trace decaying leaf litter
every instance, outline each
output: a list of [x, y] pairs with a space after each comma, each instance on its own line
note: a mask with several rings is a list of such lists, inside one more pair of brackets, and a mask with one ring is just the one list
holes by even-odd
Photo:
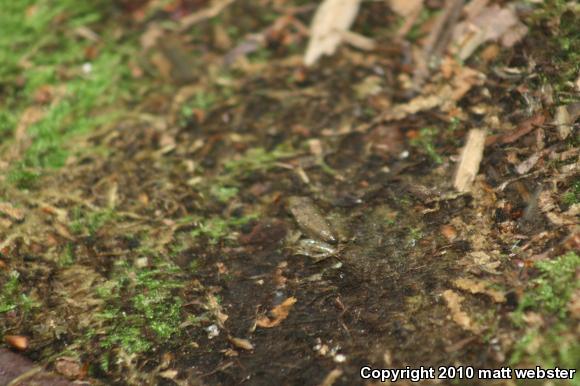
[[[359, 366], [391, 367], [444, 365], [578, 367], [578, 195], [578, 31], [568, 22], [578, 16], [578, 5], [559, 1], [544, 6], [532, 3], [473, 1], [366, 2], [339, 0], [312, 3], [265, 0], [255, 2], [209, 1], [99, 5], [111, 19], [73, 18], [75, 29], [60, 31], [85, 45], [75, 68], [56, 63], [60, 76], [40, 84], [34, 79], [35, 53], [29, 53], [14, 65], [25, 75], [6, 77], [0, 93], [20, 114], [1, 117], [15, 128], [3, 129], [0, 217], [1, 323], [6, 345], [66, 378], [97, 384], [229, 384], [234, 383], [357, 384]], [[117, 51], [131, 53], [109, 69], [111, 78], [121, 70], [125, 91], [110, 105], [74, 110], [57, 123], [74, 126], [78, 110], [96, 119], [114, 108], [120, 110], [92, 128], [64, 141], [38, 146], [54, 118], [80, 91], [66, 84], [91, 77], [90, 66], [107, 56], [112, 42]], [[16, 366], [3, 374], [55, 377], [43, 372], [26, 372], [30, 363], [10, 360]], [[19, 106], [13, 99], [21, 88], [29, 89], [29, 106]], [[54, 154], [66, 154], [59, 168], [45, 167]], [[25, 19], [43, 13], [42, 4], [26, 7]], [[74, 17], [64, 11], [47, 18], [54, 24]], [[64, 48], [39, 45], [41, 53]]]

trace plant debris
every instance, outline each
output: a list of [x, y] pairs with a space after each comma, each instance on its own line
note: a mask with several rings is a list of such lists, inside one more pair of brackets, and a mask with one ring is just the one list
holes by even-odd
[[0, 327], [4, 348], [0, 348], [0, 383], [126, 385], [278, 383], [314, 385], [360, 384], [360, 367], [399, 369], [444, 366], [484, 368], [578, 369], [580, 164], [578, 134], [580, 113], [578, 7], [573, 1], [404, 1], [192, 0], [95, 2], [25, 0], [6, 3], [0, 15], [0, 191]]

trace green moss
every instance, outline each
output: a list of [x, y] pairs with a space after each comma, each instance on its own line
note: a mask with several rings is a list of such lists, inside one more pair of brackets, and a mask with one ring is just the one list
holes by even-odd
[[198, 226], [191, 232], [191, 236], [195, 238], [202, 236], [207, 237], [211, 245], [216, 245], [219, 241], [224, 239], [233, 232], [257, 217], [258, 216], [252, 214], [240, 217], [223, 218], [219, 216], [216, 216], [201, 220], [198, 222]]
[[547, 322], [545, 328], [534, 327], [527, 330], [522, 338], [518, 340], [511, 356], [510, 362], [513, 366], [522, 362], [540, 364], [546, 367], [558, 366], [568, 368], [578, 368], [580, 364], [580, 346], [575, 335], [574, 326], [569, 326], [569, 316], [568, 305], [572, 295], [580, 286], [576, 276], [580, 266], [580, 257], [575, 253], [571, 252], [552, 260], [540, 261], [535, 264], [539, 272], [539, 276], [531, 281], [529, 289], [524, 296], [517, 309], [511, 316], [516, 326], [524, 327], [524, 313], [529, 310], [540, 314]]
[[218, 201], [222, 203], [228, 202], [232, 199], [237, 196], [239, 190], [237, 187], [233, 187], [221, 185], [212, 185], [210, 188], [210, 194]]
[[96, 334], [100, 347], [107, 350], [116, 349], [121, 349], [128, 353], [138, 353], [147, 351], [160, 344], [168, 344], [170, 339], [179, 336], [181, 332], [179, 326], [183, 322], [182, 301], [177, 292], [184, 284], [176, 279], [182, 274], [179, 268], [167, 262], [160, 263], [154, 268], [140, 268], [132, 267], [123, 261], [115, 265], [112, 279], [99, 287], [97, 293], [107, 304], [106, 309], [98, 315], [104, 326], [104, 331]]
[[281, 158], [290, 157], [296, 154], [296, 152], [290, 149], [283, 147], [279, 147], [271, 151], [268, 151], [263, 148], [257, 147], [252, 147], [245, 154], [238, 158], [229, 161], [224, 164], [224, 174], [222, 175], [222, 179], [230, 180], [235, 180], [240, 177], [257, 172], [271, 169]]
[[79, 207], [75, 207], [70, 214], [72, 218], [69, 227], [73, 233], [81, 235], [93, 235], [107, 223], [115, 219], [116, 216], [114, 211], [110, 209], [104, 209], [93, 211], [89, 211]]
[[[31, 142], [25, 149], [10, 172], [8, 180], [21, 188], [35, 188], [34, 182], [43, 172], [44, 168], [58, 168], [64, 165], [68, 156], [67, 144], [72, 136], [90, 131], [114, 118], [113, 112], [119, 101], [130, 90], [129, 70], [124, 64], [129, 56], [134, 55], [138, 45], [130, 45], [130, 38], [120, 44], [112, 29], [94, 30], [99, 37], [98, 43], [74, 33], [79, 27], [91, 29], [95, 23], [110, 20], [111, 5], [106, 1], [78, 2], [71, 0], [62, 0], [55, 2], [47, 0], [31, 1], [0, 0], [0, 77], [2, 84], [0, 95], [0, 139], [9, 139], [22, 116], [30, 106], [38, 106], [37, 95], [40, 88], [56, 90], [51, 102], [42, 107], [42, 115], [37, 122], [29, 126], [26, 133]], [[97, 47], [95, 58], [87, 58], [87, 52]]]
[[0, 280], [5, 280], [0, 290], [0, 314], [18, 309], [24, 313], [30, 312], [33, 308], [39, 305], [31, 299], [31, 298], [22, 292], [19, 279], [20, 275], [18, 271], [10, 271], [12, 272], [0, 274]]
[[61, 267], [65, 267], [69, 266], [73, 264], [75, 260], [74, 247], [72, 243], [67, 243], [63, 253], [60, 256], [58, 260], [58, 265]]
[[580, 180], [576, 180], [578, 181], [574, 181], [572, 185], [568, 191], [563, 194], [561, 199], [562, 203], [568, 206], [569, 206], [580, 203]]
[[40, 175], [38, 172], [30, 168], [26, 168], [22, 163], [18, 163], [11, 169], [10, 169], [7, 175], [7, 181], [12, 184], [21, 189], [31, 189], [35, 187], [37, 180]]
[[575, 253], [571, 252], [554, 260], [538, 261], [535, 266], [539, 270], [540, 275], [532, 281], [531, 288], [525, 295], [519, 305], [518, 311], [522, 312], [527, 309], [535, 309], [547, 314], [554, 315], [561, 319], [565, 319], [567, 312], [567, 305], [574, 290], [580, 287], [580, 285], [576, 279], [576, 272], [580, 267], [580, 257]]

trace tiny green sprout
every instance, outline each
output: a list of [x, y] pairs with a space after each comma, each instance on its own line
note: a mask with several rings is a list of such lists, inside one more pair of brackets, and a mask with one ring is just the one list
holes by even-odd
[[438, 135], [438, 132], [436, 128], [427, 127], [423, 128], [419, 131], [419, 136], [411, 140], [411, 145], [421, 149], [435, 162], [439, 164], [443, 163], [443, 159], [436, 151], [434, 142]]
[[18, 309], [25, 313], [29, 312], [34, 308], [39, 307], [38, 303], [34, 301], [27, 295], [21, 292], [20, 281], [19, 282], [20, 275], [18, 271], [13, 270], [8, 273], [8, 278], [0, 290], [0, 314]]

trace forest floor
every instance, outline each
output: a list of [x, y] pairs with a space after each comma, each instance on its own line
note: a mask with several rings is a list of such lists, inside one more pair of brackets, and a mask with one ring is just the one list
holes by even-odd
[[[456, 367], [427, 384], [535, 384], [517, 379], [478, 380], [478, 369], [550, 368], [579, 369], [580, 356], [580, 186], [578, 122], [580, 115], [580, 10], [576, 2], [455, 1], [427, 0], [410, 13], [400, 1], [362, 2], [349, 43], [307, 68], [302, 62], [316, 2], [293, 0], [219, 1], [22, 1], [0, 0], [0, 334], [0, 384], [37, 377], [46, 385], [67, 384], [64, 378], [94, 385], [332, 385], [363, 384], [359, 368]], [[462, 149], [472, 128], [486, 131], [480, 170], [466, 193], [452, 186]], [[561, 384], [580, 385], [578, 376]]]

